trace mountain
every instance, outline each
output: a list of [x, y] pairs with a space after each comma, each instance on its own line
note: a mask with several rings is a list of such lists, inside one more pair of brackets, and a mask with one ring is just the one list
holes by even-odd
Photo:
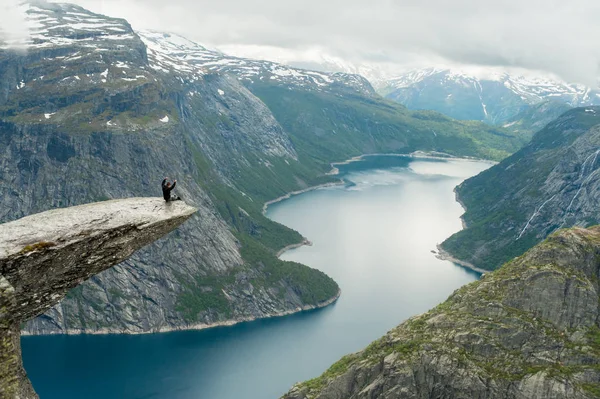
[[565, 103], [558, 101], [554, 101], [550, 100], [530, 105], [523, 111], [505, 122], [502, 126], [518, 134], [529, 136], [541, 130], [549, 123], [556, 119], [567, 111], [573, 108]]
[[235, 57], [205, 47], [176, 34], [148, 31], [139, 31], [138, 33], [148, 49], [149, 57], [155, 70], [186, 72], [195, 78], [202, 74], [209, 72], [218, 72], [234, 75], [243, 82], [251, 84], [255, 81], [263, 81], [280, 86], [309, 90], [331, 92], [338, 90], [347, 90], [369, 96], [374, 96], [375, 92], [368, 81], [360, 75], [344, 73], [325, 73], [296, 68], [274, 62]]
[[552, 77], [528, 77], [490, 69], [476, 72], [447, 69], [428, 68], [410, 71], [388, 80], [386, 87], [381, 90], [387, 97], [404, 105], [411, 109], [431, 109], [460, 120], [477, 120], [499, 125], [509, 123], [515, 116], [536, 104], [548, 101], [564, 103], [572, 107], [595, 105], [600, 105], [600, 89], [587, 87], [583, 85], [566, 83]]
[[488, 270], [496, 268], [513, 257], [518, 256], [556, 230], [564, 227], [577, 226], [589, 226], [599, 222], [598, 213], [600, 196], [600, 107], [584, 107], [568, 111], [536, 134], [526, 147], [481, 174], [462, 183], [456, 190], [459, 199], [467, 209], [463, 217], [466, 229], [452, 236], [442, 244], [442, 248], [458, 259]]
[[[297, 150], [313, 160], [320, 154], [321, 168], [333, 160], [352, 154], [385, 151], [398, 151], [406, 153], [422, 148], [429, 148], [438, 151], [496, 159], [501, 159], [527, 140], [522, 137], [516, 137], [509, 131], [486, 129], [480, 125], [467, 123], [447, 125], [451, 120], [435, 113], [414, 113], [381, 98], [366, 79], [358, 75], [338, 72], [332, 73], [310, 71], [272, 62], [233, 57], [197, 44], [175, 34], [143, 31], [140, 36], [148, 48], [149, 57], [156, 70], [186, 72], [194, 78], [208, 70], [234, 76], [267, 105], [278, 121], [291, 136]], [[367, 139], [370, 143], [366, 146], [364, 133], [374, 129], [378, 132]], [[451, 135], [453, 143], [435, 143], [444, 140], [440, 137], [447, 134]], [[481, 148], [474, 150], [473, 141], [481, 143]], [[307, 141], [306, 136], [318, 135], [317, 142], [311, 136]]]
[[558, 232], [522, 256], [511, 261], [495, 272], [485, 274], [480, 280], [458, 289], [446, 301], [428, 312], [409, 319], [360, 352], [347, 355], [333, 365], [321, 376], [294, 386], [284, 399], [380, 398], [397, 399], [403, 398], [504, 399], [514, 398], [575, 399], [599, 398], [600, 393], [600, 332], [598, 303], [600, 299], [598, 256], [600, 252], [600, 227], [587, 229], [575, 228]]
[[[221, 75], [209, 75], [182, 83], [182, 76], [163, 73], [152, 68], [143, 42], [126, 21], [102, 16], [69, 4], [35, 3], [23, 7], [35, 30], [26, 52], [0, 51], [0, 141], [0, 176], [0, 220], [6, 222], [38, 211], [107, 199], [160, 194], [159, 185], [165, 174], [179, 180], [177, 193], [200, 210], [188, 224], [165, 240], [138, 253], [125, 263], [95, 277], [69, 293], [59, 305], [27, 325], [26, 330], [31, 333], [95, 331], [144, 332], [204, 325], [290, 313], [302, 308], [323, 305], [338, 295], [338, 285], [322, 273], [301, 265], [278, 261], [274, 254], [283, 246], [303, 240], [300, 235], [263, 217], [261, 200], [244, 197], [240, 189], [232, 187], [234, 177], [249, 169], [253, 175], [246, 183], [263, 187], [272, 183], [272, 197], [296, 186], [293, 182], [280, 187], [271, 165], [299, 164], [292, 142], [264, 104], [234, 79]], [[224, 215], [237, 221], [238, 230], [226, 222]], [[299, 169], [294, 175], [311, 182]], [[226, 98], [218, 90], [227, 90]]]
[[266, 218], [262, 213], [264, 202], [296, 190], [337, 180], [329, 175], [330, 163], [365, 153], [435, 151], [453, 155], [501, 159], [523, 146], [525, 140], [507, 130], [472, 122], [459, 122], [432, 111], [415, 112], [378, 96], [364, 78], [349, 74], [313, 72], [267, 62], [231, 57], [170, 34], [134, 31], [126, 21], [96, 14], [75, 5], [37, 2], [21, 6], [32, 32], [26, 51], [14, 51], [6, 42], [0, 47], [0, 221], [7, 222], [38, 211], [115, 198], [158, 195], [159, 183], [165, 175], [178, 179], [176, 192], [199, 211], [183, 228], [116, 267], [100, 274], [68, 293], [66, 300], [26, 325], [26, 333], [95, 332], [144, 332], [203, 327], [284, 314], [328, 304], [339, 296], [339, 286], [322, 272], [295, 263], [280, 261], [275, 255], [284, 247], [304, 241], [300, 234]]

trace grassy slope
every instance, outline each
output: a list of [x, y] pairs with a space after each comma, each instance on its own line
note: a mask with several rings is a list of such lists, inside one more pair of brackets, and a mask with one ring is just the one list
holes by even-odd
[[360, 154], [382, 152], [408, 153], [418, 150], [443, 152], [457, 156], [468, 156], [496, 160], [500, 160], [513, 153], [525, 144], [527, 138], [502, 129], [471, 121], [456, 121], [434, 111], [409, 111], [403, 106], [382, 98], [371, 98], [354, 95], [339, 96], [329, 93], [302, 91], [291, 91], [281, 87], [255, 84], [250, 88], [271, 110], [279, 122], [292, 137], [295, 145], [304, 163], [327, 164], [332, 161], [346, 159]]

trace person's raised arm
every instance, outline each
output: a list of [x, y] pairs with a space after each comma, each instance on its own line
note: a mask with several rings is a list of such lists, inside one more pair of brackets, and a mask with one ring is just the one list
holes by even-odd
[[162, 187], [164, 187], [166, 183], [167, 179], [166, 177], [165, 177], [161, 184]]
[[173, 185], [172, 184], [171, 189], [175, 188], [175, 186], [177, 182], [177, 180], [174, 180]]

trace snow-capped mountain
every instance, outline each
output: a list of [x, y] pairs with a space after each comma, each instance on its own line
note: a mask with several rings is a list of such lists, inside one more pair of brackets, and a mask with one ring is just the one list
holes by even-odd
[[135, 34], [127, 21], [96, 14], [75, 5], [43, 2], [21, 3], [18, 10], [28, 33], [27, 37], [16, 40], [5, 39], [0, 41], [0, 50], [15, 48], [25, 49], [29, 51], [50, 48], [64, 48], [75, 45], [80, 48], [101, 53], [105, 44], [109, 43], [115, 48], [125, 48], [126, 42], [136, 38]]
[[212, 72], [229, 73], [248, 84], [257, 81], [267, 81], [271, 83], [295, 86], [310, 90], [326, 90], [345, 86], [367, 95], [373, 95], [374, 91], [369, 82], [363, 77], [359, 75], [339, 72], [331, 73], [313, 71], [289, 66], [269, 61], [234, 57], [215, 50], [210, 49], [176, 34], [148, 31], [139, 31], [138, 33], [147, 47], [151, 65], [154, 69], [166, 71], [177, 70], [197, 75]]
[[509, 73], [493, 69], [482, 69], [475, 73], [449, 69], [428, 68], [428, 69], [413, 70], [388, 80], [387, 87], [382, 91], [386, 96], [405, 105], [411, 109], [433, 109], [458, 119], [474, 119], [496, 124], [504, 123], [520, 113], [526, 111], [529, 106], [548, 101], [562, 103], [574, 107], [600, 104], [600, 90], [590, 88], [584, 85], [566, 83], [555, 77], [527, 76]]
[[[102, 55], [114, 51], [128, 51], [133, 47], [139, 47], [138, 41], [140, 37], [145, 45], [150, 68], [160, 72], [178, 72], [187, 79], [198, 80], [200, 76], [213, 72], [225, 73], [233, 75], [246, 83], [257, 81], [268, 81], [272, 84], [279, 84], [320, 91], [339, 90], [354, 90], [366, 95], [374, 95], [375, 93], [369, 82], [360, 75], [339, 72], [331, 73], [313, 71], [289, 66], [273, 62], [235, 57], [206, 47], [175, 34], [146, 31], [135, 32], [126, 20], [96, 14], [72, 4], [38, 2], [22, 3], [19, 9], [30, 36], [18, 42], [0, 38], [0, 51], [18, 47], [34, 53], [48, 49], [52, 51], [52, 57], [62, 59], [67, 67], [70, 62], [84, 58], [93, 52], [101, 63]], [[122, 73], [118, 75], [120, 79], [141, 79], [145, 77], [137, 73], [133, 76], [129, 76], [132, 71], [126, 64], [112, 65], [120, 68]], [[75, 54], [61, 55], [57, 54], [58, 49], [77, 46], [79, 51]]]

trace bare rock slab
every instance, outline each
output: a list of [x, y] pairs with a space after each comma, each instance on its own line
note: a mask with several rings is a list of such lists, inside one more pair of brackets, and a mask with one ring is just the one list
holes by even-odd
[[20, 324], [44, 312], [59, 302], [71, 288], [75, 287], [94, 275], [125, 260], [137, 250], [153, 242], [175, 229], [195, 213], [196, 209], [180, 201], [166, 203], [162, 198], [129, 198], [95, 203], [43, 212], [0, 225], [0, 398], [37, 398], [22, 367], [19, 328]]

